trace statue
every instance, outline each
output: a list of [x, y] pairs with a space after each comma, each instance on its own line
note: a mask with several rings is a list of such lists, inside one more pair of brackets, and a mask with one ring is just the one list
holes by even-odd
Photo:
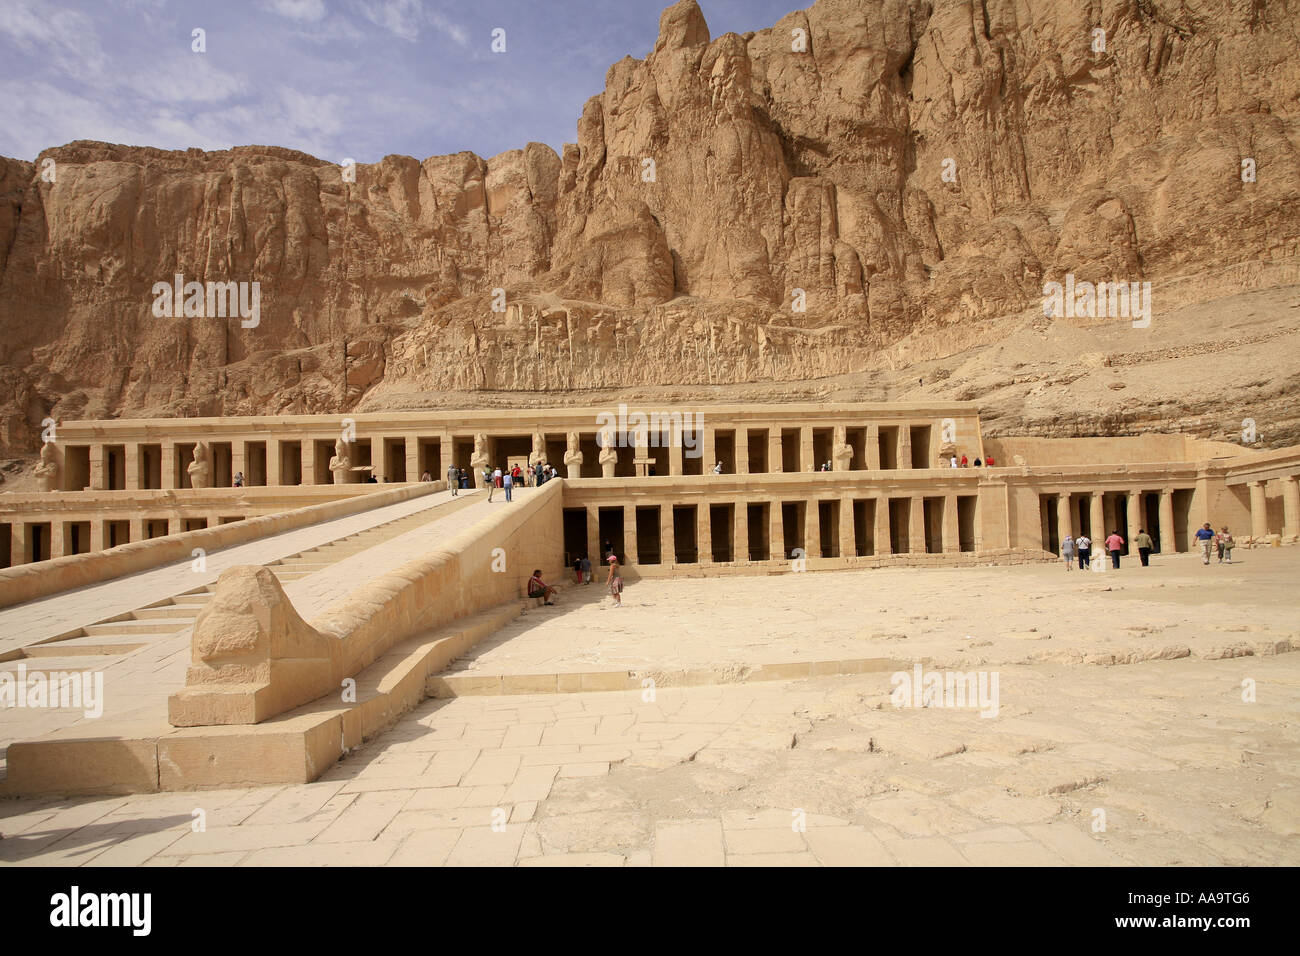
[[333, 484], [349, 483], [351, 479], [351, 461], [347, 449], [347, 443], [341, 438], [335, 442], [335, 453], [331, 458], [328, 466], [332, 476]]
[[193, 454], [193, 460], [187, 467], [191, 488], [208, 488], [212, 486], [212, 468], [209, 449], [206, 442], [200, 441], [195, 446]]
[[60, 491], [59, 482], [61, 468], [57, 447], [51, 442], [47, 442], [41, 447], [40, 458], [35, 468], [35, 474], [39, 481], [42, 491]]
[[615, 471], [618, 459], [617, 451], [614, 446], [613, 430], [607, 427], [600, 433], [599, 440], [601, 450], [598, 459], [602, 469], [602, 477], [607, 478], [615, 477]]
[[832, 452], [833, 466], [833, 471], [846, 471], [850, 470], [854, 449], [847, 441], [846, 426], [840, 425], [835, 427]]
[[528, 459], [528, 463], [531, 468], [539, 463], [545, 463], [546, 459], [545, 442], [543, 435], [539, 432], [535, 432], [532, 437], [532, 449]]
[[473, 474], [476, 488], [482, 488], [486, 486], [484, 480], [483, 473], [489, 466], [490, 460], [487, 450], [487, 438], [485, 434], [477, 433], [474, 440], [474, 450], [470, 458], [471, 470]]
[[567, 468], [567, 476], [571, 479], [576, 479], [580, 477], [581, 467], [584, 461], [584, 455], [579, 446], [579, 436], [577, 432], [569, 432], [567, 436], [567, 449], [562, 460]]

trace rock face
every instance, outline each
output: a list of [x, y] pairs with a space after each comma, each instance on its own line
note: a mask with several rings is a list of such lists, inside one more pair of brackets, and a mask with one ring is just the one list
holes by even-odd
[[[610, 67], [604, 91], [587, 102], [562, 156], [537, 143], [484, 160], [468, 152], [423, 160], [394, 156], [349, 170], [274, 146], [178, 152], [81, 142], [47, 150], [55, 181], [45, 182], [44, 164], [0, 159], [0, 454], [35, 454], [41, 418], [313, 412], [419, 404], [430, 394], [487, 390], [548, 392], [558, 402], [567, 390], [770, 382], [776, 399], [787, 384], [884, 367], [890, 346], [928, 336], [966, 348], [984, 320], [1041, 311], [1044, 281], [1150, 282], [1155, 312], [1234, 293], [1300, 283], [1300, 39], [1283, 0], [1108, 0], [1095, 4], [998, 0], [822, 0], [759, 32], [712, 38], [695, 0], [684, 0], [662, 13], [659, 38], [643, 61], [627, 57]], [[155, 318], [153, 286], [180, 274], [188, 281], [260, 283], [257, 326], [230, 317]]]

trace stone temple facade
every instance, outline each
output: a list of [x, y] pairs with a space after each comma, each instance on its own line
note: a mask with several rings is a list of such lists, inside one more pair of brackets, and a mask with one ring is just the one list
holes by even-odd
[[[110, 693], [132, 706], [95, 721], [9, 734], [5, 792], [126, 792], [307, 781], [428, 695], [446, 692], [445, 667], [519, 611], [533, 568], [556, 580], [579, 558], [616, 554], [629, 577], [786, 573], [895, 565], [963, 565], [1056, 560], [1063, 536], [1150, 533], [1160, 554], [1190, 550], [1199, 526], [1230, 527], [1242, 546], [1276, 545], [1300, 538], [1300, 448], [1265, 451], [1174, 435], [1089, 439], [985, 438], [974, 403], [645, 406], [368, 413], [354, 415], [59, 422], [35, 469], [45, 491], [0, 495], [0, 666], [43, 659], [103, 665]], [[526, 471], [550, 463], [560, 479], [487, 496], [482, 472], [517, 465]], [[572, 674], [573, 690], [635, 688], [637, 674]], [[464, 470], [469, 486], [454, 496], [446, 486]], [[865, 660], [844, 664], [862, 670], [885, 664]]]

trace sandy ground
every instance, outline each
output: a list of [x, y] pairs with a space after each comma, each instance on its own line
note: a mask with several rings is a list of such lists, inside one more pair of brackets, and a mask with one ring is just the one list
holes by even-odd
[[[1300, 547], [1239, 553], [1233, 567], [1205, 566], [1187, 555], [1099, 576], [1040, 566], [815, 573], [750, 579], [659, 581], [631, 584], [622, 611], [564, 594], [560, 607], [529, 613], [510, 637], [477, 653], [475, 667], [553, 669], [571, 666], [746, 660], [765, 654], [832, 659], [850, 649], [921, 661], [923, 674], [959, 670], [997, 680], [996, 711], [941, 697], [934, 706], [895, 706], [892, 672], [755, 682], [733, 669], [727, 683], [602, 693], [475, 696], [426, 702], [310, 785], [72, 800], [16, 800], [0, 803], [0, 862], [51, 865], [668, 865], [696, 863], [738, 865], [1294, 865], [1300, 862], [1300, 668], [1296, 581]], [[194, 831], [195, 810], [203, 811], [204, 831]]]

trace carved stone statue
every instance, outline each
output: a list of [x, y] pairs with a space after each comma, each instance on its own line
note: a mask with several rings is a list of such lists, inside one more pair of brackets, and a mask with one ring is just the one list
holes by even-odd
[[618, 457], [614, 444], [613, 430], [607, 427], [600, 433], [600, 443], [601, 449], [598, 459], [602, 469], [602, 477], [607, 478], [614, 478]]
[[207, 443], [200, 440], [195, 446], [192, 461], [187, 467], [187, 471], [190, 481], [191, 488], [207, 488], [212, 487], [212, 469], [210, 453]]
[[476, 488], [486, 487], [483, 476], [483, 470], [489, 467], [490, 460], [487, 450], [487, 438], [485, 434], [477, 433], [474, 440], [474, 450], [470, 458], [471, 470], [473, 474]]
[[541, 432], [535, 432], [532, 437], [532, 449], [528, 459], [529, 466], [534, 466], [539, 463], [543, 463], [546, 461], [545, 440]]
[[852, 446], [847, 443], [846, 427], [841, 425], [835, 427], [832, 453], [833, 471], [849, 471], [854, 451]]
[[52, 442], [47, 442], [42, 447], [39, 460], [35, 468], [35, 474], [39, 481], [42, 491], [60, 491], [60, 480], [61, 465], [57, 448]]
[[328, 466], [332, 476], [332, 483], [337, 484], [349, 483], [351, 479], [351, 461], [346, 444], [341, 438], [335, 442], [335, 453], [331, 458]]
[[567, 436], [567, 448], [562, 462], [567, 466], [567, 476], [571, 479], [576, 479], [580, 477], [581, 467], [584, 461], [584, 455], [579, 446], [579, 436], [577, 432], [569, 432]]

